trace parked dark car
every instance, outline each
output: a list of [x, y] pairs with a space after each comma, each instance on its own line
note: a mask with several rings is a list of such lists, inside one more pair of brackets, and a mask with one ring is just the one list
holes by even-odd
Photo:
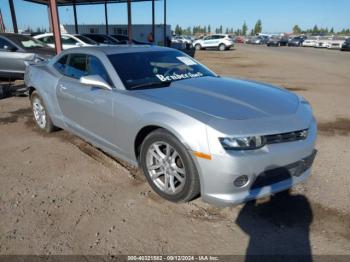
[[37, 63], [49, 59], [55, 55], [55, 50], [47, 46], [43, 43], [29, 36], [19, 34], [7, 33], [0, 33], [0, 77], [14, 80], [17, 79], [22, 79], [27, 65], [31, 63]]
[[346, 40], [343, 44], [341, 48], [341, 51], [350, 51], [350, 38], [346, 39]]
[[[114, 38], [121, 42], [121, 44], [128, 44], [129, 40], [129, 37], [126, 35], [112, 34], [114, 35], [110, 35]], [[147, 45], [151, 43], [146, 43], [138, 41], [133, 39], [132, 42], [135, 45]]]
[[266, 46], [281, 46], [281, 42], [282, 38], [281, 37], [277, 37], [273, 36], [275, 37], [270, 37], [266, 44], [268, 45]]
[[252, 44], [260, 45], [264, 45], [267, 44], [267, 43], [269, 39], [269, 37], [267, 36], [256, 36], [258, 37], [253, 37], [250, 42]]
[[84, 34], [82, 35], [91, 39], [100, 44], [111, 45], [117, 45], [124, 44], [115, 38], [111, 36], [104, 34]]
[[280, 43], [281, 46], [287, 46], [289, 42], [289, 38], [284, 36], [284, 37], [281, 38]]
[[305, 38], [300, 36], [299, 37], [295, 37], [291, 39], [288, 43], [288, 46], [302, 46], [303, 41], [304, 43]]

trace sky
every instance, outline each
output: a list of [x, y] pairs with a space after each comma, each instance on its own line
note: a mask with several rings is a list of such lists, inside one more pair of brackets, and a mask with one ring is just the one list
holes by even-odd
[[[333, 27], [337, 31], [346, 28], [350, 28], [350, 0], [167, 0], [168, 24], [171, 24], [173, 29], [178, 24], [185, 28], [189, 26], [202, 25], [211, 25], [212, 30], [221, 25], [225, 28], [240, 28], [245, 20], [251, 30], [258, 19], [262, 20], [263, 28], [263, 32], [269, 33], [286, 32], [290, 32], [295, 24], [298, 24], [302, 29], [311, 28], [316, 24], [320, 27]], [[40, 27], [48, 28], [48, 17], [46, 7], [41, 5], [29, 3], [23, 0], [14, 0], [15, 9], [17, 14], [17, 21], [20, 29], [26, 29], [28, 26], [34, 29]], [[81, 6], [77, 7], [78, 19], [78, 23], [93, 24], [104, 24], [104, 5], [94, 5], [92, 6]], [[132, 3], [132, 8], [133, 14], [132, 18], [134, 24], [140, 24], [151, 23], [151, 2]], [[126, 4], [111, 4], [108, 6], [109, 20], [109, 24], [127, 24], [127, 9]], [[73, 11], [71, 7], [61, 7], [59, 10], [61, 24], [74, 24]], [[0, 6], [4, 19], [6, 28], [12, 29], [8, 0], [0, 0]], [[156, 23], [163, 24], [163, 0], [156, 2]]]

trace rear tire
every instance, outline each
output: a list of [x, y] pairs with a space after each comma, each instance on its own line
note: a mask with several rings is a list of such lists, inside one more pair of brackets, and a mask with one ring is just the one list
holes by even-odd
[[189, 152], [175, 136], [163, 129], [157, 129], [148, 135], [142, 143], [140, 157], [140, 164], [149, 184], [156, 193], [162, 197], [172, 202], [186, 202], [190, 201], [199, 195], [200, 191], [200, 185], [199, 176], [197, 170]]
[[200, 44], [196, 44], [195, 47], [195, 49], [199, 51], [200, 50], [202, 50], [202, 46]]
[[218, 48], [220, 52], [221, 51], [224, 51], [228, 48], [224, 45], [226, 44], [220, 44]]
[[36, 91], [33, 91], [30, 98], [33, 112], [34, 120], [36, 124], [40, 130], [45, 132], [50, 133], [56, 130], [57, 129], [54, 125], [48, 113], [45, 105], [42, 98], [41, 97]]

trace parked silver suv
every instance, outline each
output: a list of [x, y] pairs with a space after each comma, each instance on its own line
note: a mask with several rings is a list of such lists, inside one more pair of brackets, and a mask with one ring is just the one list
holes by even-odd
[[29, 36], [17, 34], [7, 33], [0, 33], [0, 77], [5, 78], [3, 77], [14, 79], [22, 79], [25, 71], [26, 66], [30, 63], [36, 63], [50, 58], [55, 55], [55, 50], [49, 47], [37, 40]]

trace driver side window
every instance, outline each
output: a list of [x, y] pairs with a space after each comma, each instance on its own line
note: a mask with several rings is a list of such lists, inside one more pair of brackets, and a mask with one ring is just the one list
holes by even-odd
[[112, 81], [111, 81], [107, 72], [104, 66], [100, 60], [97, 57], [90, 55], [87, 57], [87, 61], [86, 76], [93, 75], [98, 75], [104, 79], [108, 84], [112, 86]]
[[62, 74], [65, 74], [66, 66], [68, 59], [68, 55], [66, 55], [62, 57], [54, 64], [54, 68]]
[[65, 75], [72, 78], [79, 79], [83, 76], [86, 75], [87, 67], [86, 69], [87, 55], [83, 54], [71, 54], [69, 60], [68, 64], [65, 71]]

